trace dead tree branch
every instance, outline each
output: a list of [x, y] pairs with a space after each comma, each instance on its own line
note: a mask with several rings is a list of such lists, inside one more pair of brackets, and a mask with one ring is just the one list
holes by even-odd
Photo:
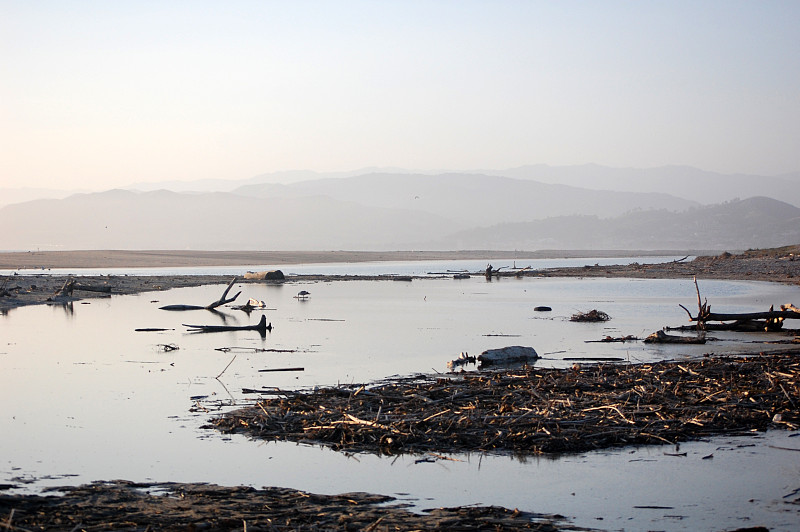
[[212, 310], [218, 307], [231, 302], [235, 300], [241, 293], [241, 290], [231, 298], [226, 298], [230, 290], [236, 281], [237, 277], [234, 277], [218, 300], [205, 306], [177, 304], [173, 305], [168, 305], [160, 307], [161, 310], [176, 311], [201, 310], [203, 309], [208, 310]]

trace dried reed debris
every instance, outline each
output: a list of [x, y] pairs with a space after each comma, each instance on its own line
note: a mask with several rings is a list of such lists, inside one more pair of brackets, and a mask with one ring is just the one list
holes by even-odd
[[595, 309], [592, 310], [587, 312], [577, 312], [571, 316], [570, 321], [579, 322], [604, 322], [610, 320], [611, 318], [608, 314], [602, 311]]
[[213, 427], [226, 432], [244, 432], [258, 439], [282, 440], [325, 445], [340, 450], [386, 454], [409, 452], [494, 452], [524, 454], [574, 452], [633, 444], [675, 443], [714, 434], [760, 430], [775, 426], [795, 430], [800, 426], [800, 351], [794, 353], [765, 356], [707, 358], [697, 361], [622, 365], [616, 364], [576, 365], [569, 369], [526, 368], [488, 373], [463, 373], [437, 378], [427, 376], [392, 380], [370, 386], [324, 388], [313, 392], [280, 392], [282, 397], [264, 398], [251, 407], [233, 411], [211, 421]]

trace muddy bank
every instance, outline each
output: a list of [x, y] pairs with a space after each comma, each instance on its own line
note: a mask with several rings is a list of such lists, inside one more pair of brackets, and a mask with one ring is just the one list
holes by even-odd
[[696, 276], [700, 279], [718, 279], [764, 281], [794, 284], [800, 284], [800, 245], [779, 248], [759, 250], [751, 250], [737, 254], [726, 253], [698, 256], [693, 260], [678, 261], [656, 264], [642, 264], [599, 266], [588, 265], [581, 268], [555, 268], [533, 274], [551, 277], [619, 277], [642, 278], [691, 278]]
[[587, 530], [570, 526], [561, 516], [549, 516], [495, 507], [436, 508], [420, 513], [410, 512], [404, 504], [391, 497], [361, 493], [352, 493], [329, 496], [319, 495], [283, 488], [223, 487], [205, 484], [139, 484], [115, 480], [76, 487], [59, 488], [63, 496], [9, 496], [0, 494], [0, 526], [5, 530], [78, 530], [177, 531], [196, 530], [235, 531], [271, 531], [326, 530], [349, 531], [442, 530], [454, 531], [503, 530], [532, 530], [544, 532]]

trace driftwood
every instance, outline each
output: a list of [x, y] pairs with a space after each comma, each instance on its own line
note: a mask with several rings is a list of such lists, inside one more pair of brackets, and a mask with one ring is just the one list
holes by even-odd
[[637, 341], [640, 339], [632, 335], [629, 335], [621, 337], [613, 337], [608, 335], [600, 340], [586, 340], [585, 343], [604, 343], [623, 342], [621, 343], [632, 341]]
[[111, 286], [105, 285], [88, 285], [75, 283], [74, 285], [74, 289], [77, 290], [94, 292], [105, 293], [111, 293]]
[[188, 305], [183, 305], [179, 304], [175, 305], [169, 305], [160, 307], [161, 310], [176, 311], [199, 310], [212, 310], [223, 305], [234, 301], [241, 294], [241, 290], [231, 298], [227, 298], [228, 293], [237, 279], [234, 277], [224, 291], [219, 300], [213, 302], [206, 306]]
[[691, 337], [666, 334], [662, 329], [653, 333], [644, 339], [644, 343], [660, 343], [683, 344], [705, 344], [706, 340], [705, 336], [701, 334], [695, 337]]
[[[721, 331], [744, 332], [765, 332], [767, 325], [766, 321], [754, 321], [746, 320], [744, 321], [713, 323], [706, 323], [703, 330], [708, 331]], [[664, 327], [664, 331], [696, 331], [696, 325], [680, 325], [682, 326]], [[800, 334], [800, 330], [794, 329], [785, 329], [781, 328], [780, 330], [788, 334]]]
[[[707, 322], [712, 321], [721, 322], [732, 321], [736, 323], [723, 330], [738, 330], [742, 331], [755, 330], [777, 331], [781, 329], [785, 319], [800, 319], [800, 310], [792, 304], [781, 305], [781, 310], [775, 311], [772, 306], [765, 312], [735, 313], [712, 313], [706, 299], [701, 302], [699, 287], [695, 276], [694, 281], [697, 295], [698, 311], [697, 316], [692, 316], [691, 312], [683, 305], [679, 305], [689, 316], [690, 322], [696, 322], [697, 331], [707, 329]], [[756, 320], [764, 320], [761, 324]]]
[[237, 331], [248, 331], [252, 330], [257, 331], [265, 335], [267, 331], [271, 331], [272, 327], [271, 322], [267, 325], [266, 316], [262, 315], [258, 324], [254, 325], [238, 326], [216, 325], [199, 325], [181, 324], [191, 330], [188, 332], [214, 332]]
[[96, 292], [103, 293], [111, 293], [111, 287], [107, 285], [91, 285], [76, 283], [73, 278], [68, 278], [62, 287], [54, 292], [54, 298], [69, 298], [73, 297], [73, 293], [75, 290]]
[[73, 298], [73, 292], [75, 288], [75, 280], [69, 277], [64, 283], [62, 287], [54, 292], [53, 296], [50, 297], [46, 300], [51, 303], [62, 304], [69, 304], [77, 298]]
[[68, 278], [65, 282], [63, 286], [54, 293], [54, 298], [71, 298], [73, 295], [73, 291], [75, 287], [75, 282], [73, 278]]
[[[735, 321], [748, 320], [771, 319], [781, 318], [784, 319], [800, 319], [800, 310], [798, 310], [792, 304], [787, 305], [781, 305], [781, 310], [771, 310], [763, 312], [737, 313], [708, 313], [703, 316], [706, 321]], [[697, 321], [696, 317], [691, 321]]]
[[493, 276], [499, 276], [500, 272], [500, 270], [505, 267], [495, 268], [497, 269], [493, 268], [491, 264], [488, 264], [486, 269], [485, 272], [485, 276], [487, 280], [491, 280]]

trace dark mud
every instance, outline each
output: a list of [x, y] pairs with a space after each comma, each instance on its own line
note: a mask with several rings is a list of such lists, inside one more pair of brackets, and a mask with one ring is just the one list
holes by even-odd
[[86, 531], [93, 530], [148, 531], [234, 531], [370, 531], [425, 530], [469, 531], [490, 530], [532, 530], [544, 532], [586, 530], [571, 526], [562, 516], [542, 515], [495, 507], [481, 507], [437, 508], [418, 513], [411, 512], [405, 504], [392, 497], [359, 493], [332, 495], [317, 495], [285, 488], [220, 487], [215, 485], [166, 483], [148, 484], [114, 481], [74, 487], [59, 488], [60, 496], [33, 495], [17, 496], [0, 495], [0, 529], [11, 531], [40, 530]]

